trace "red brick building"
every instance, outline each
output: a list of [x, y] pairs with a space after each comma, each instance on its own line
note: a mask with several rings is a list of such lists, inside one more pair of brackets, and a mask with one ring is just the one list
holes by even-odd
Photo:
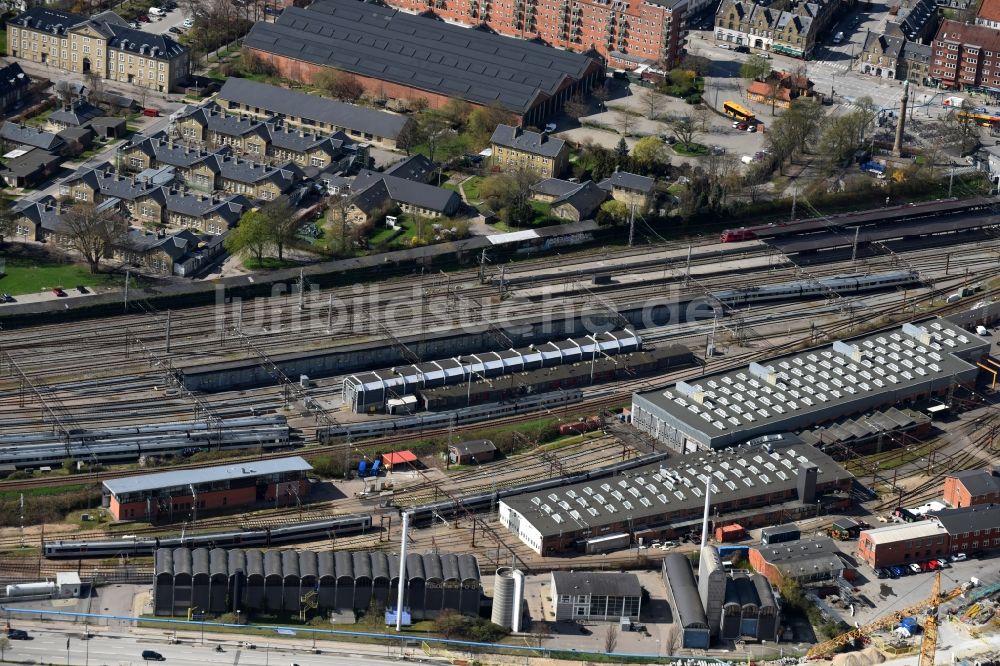
[[945, 479], [943, 493], [945, 503], [954, 508], [959, 508], [1000, 502], [1000, 473], [994, 469], [988, 470], [968, 470], [949, 474]]
[[685, 32], [682, 25], [687, 0], [640, 0], [636, 2], [600, 2], [596, 0], [430, 0], [388, 0], [389, 5], [406, 11], [420, 13], [429, 11], [445, 20], [472, 26], [484, 25], [500, 34], [525, 39], [538, 39], [549, 45], [573, 51], [596, 51], [606, 58], [612, 67], [634, 69], [644, 61], [668, 69], [674, 66], [681, 54]]
[[945, 557], [949, 554], [949, 533], [937, 520], [930, 519], [909, 523], [897, 524], [875, 529], [862, 531], [860, 535], [857, 550], [858, 557], [873, 568], [898, 565], [904, 565], [914, 562], [923, 562], [931, 559]]
[[280, 505], [294, 504], [308, 494], [310, 486], [305, 474], [313, 468], [303, 459], [296, 457], [144, 475], [108, 480], [103, 483], [106, 502], [115, 520], [169, 521], [193, 518], [197, 514], [223, 511], [236, 507], [252, 506], [260, 501]]
[[938, 513], [935, 517], [949, 534], [950, 538], [949, 553], [972, 553], [1000, 549], [1000, 504], [985, 504], [957, 509], [949, 509]]
[[929, 76], [943, 88], [962, 89], [969, 87], [982, 87], [1000, 90], [1000, 30], [981, 25], [965, 24], [945, 19], [941, 24], [932, 44], [932, 58]]

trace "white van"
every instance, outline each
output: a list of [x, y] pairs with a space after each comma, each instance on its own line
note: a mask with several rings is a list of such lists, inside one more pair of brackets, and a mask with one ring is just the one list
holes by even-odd
[[148, 14], [152, 16], [165, 16], [166, 12], [162, 9], [158, 7], [149, 7]]

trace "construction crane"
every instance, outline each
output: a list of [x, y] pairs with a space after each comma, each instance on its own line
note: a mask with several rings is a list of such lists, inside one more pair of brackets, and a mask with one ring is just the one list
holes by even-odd
[[866, 625], [853, 629], [822, 643], [813, 646], [806, 654], [807, 658], [816, 659], [825, 657], [839, 648], [852, 643], [857, 639], [866, 638], [877, 631], [896, 624], [904, 617], [921, 615], [930, 609], [924, 631], [924, 638], [921, 649], [919, 666], [933, 666], [937, 640], [937, 610], [940, 604], [946, 603], [960, 596], [964, 591], [962, 587], [956, 587], [942, 596], [941, 591], [941, 572], [937, 571], [931, 596], [913, 605], [882, 617]]
[[924, 625], [921, 645], [918, 666], [934, 666], [935, 660], [938, 636], [938, 609], [941, 601], [941, 572], [937, 571], [930, 598], [930, 606], [927, 611], [927, 615]]

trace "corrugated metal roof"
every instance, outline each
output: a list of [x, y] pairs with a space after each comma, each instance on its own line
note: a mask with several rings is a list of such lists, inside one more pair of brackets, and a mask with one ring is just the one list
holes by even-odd
[[867, 535], [873, 544], [879, 545], [914, 539], [946, 535], [947, 531], [937, 520], [922, 520], [911, 523], [904, 523], [863, 531], [861, 535]]
[[301, 456], [250, 462], [241, 464], [216, 466], [189, 470], [182, 470], [108, 480], [102, 483], [107, 491], [116, 496], [127, 493], [149, 492], [165, 488], [182, 487], [220, 481], [255, 477], [265, 475], [301, 471], [309, 471], [313, 468]]
[[699, 595], [690, 561], [685, 555], [678, 553], [670, 553], [663, 559], [663, 569], [674, 603], [674, 620], [684, 628], [701, 628], [708, 629], [707, 618]]

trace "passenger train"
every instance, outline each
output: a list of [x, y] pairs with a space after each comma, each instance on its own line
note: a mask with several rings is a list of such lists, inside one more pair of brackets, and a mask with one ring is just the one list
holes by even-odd
[[790, 282], [764, 286], [713, 292], [711, 296], [726, 307], [741, 306], [757, 303], [807, 297], [821, 297], [830, 293], [849, 294], [915, 285], [920, 283], [919, 273], [912, 271], [891, 271], [866, 275], [859, 274], [834, 276], [815, 279]]
[[372, 518], [371, 514], [357, 514], [298, 524], [244, 531], [235, 531], [222, 533], [194, 534], [180, 537], [158, 538], [153, 537], [127, 538], [106, 541], [64, 540], [45, 542], [43, 551], [46, 558], [53, 559], [68, 558], [72, 559], [116, 557], [122, 555], [150, 555], [158, 548], [196, 548], [200, 547], [215, 548], [266, 546], [292, 542], [302, 542], [363, 533], [372, 527]]
[[144, 426], [133, 428], [116, 428], [70, 432], [69, 441], [61, 441], [49, 434], [14, 434], [0, 437], [0, 465], [12, 465], [19, 469], [61, 465], [66, 458], [98, 463], [133, 462], [144, 456], [176, 456], [203, 450], [240, 449], [276, 450], [290, 446], [290, 430], [283, 416], [265, 416], [221, 421], [222, 425], [214, 427], [205, 422]]
[[516, 402], [475, 405], [453, 411], [441, 412], [427, 412], [398, 418], [374, 420], [342, 424], [328, 428], [317, 429], [317, 436], [320, 441], [328, 441], [336, 438], [347, 437], [354, 439], [387, 435], [402, 431], [418, 429], [431, 429], [484, 421], [577, 402], [582, 399], [582, 392], [578, 389], [563, 389], [520, 398]]

